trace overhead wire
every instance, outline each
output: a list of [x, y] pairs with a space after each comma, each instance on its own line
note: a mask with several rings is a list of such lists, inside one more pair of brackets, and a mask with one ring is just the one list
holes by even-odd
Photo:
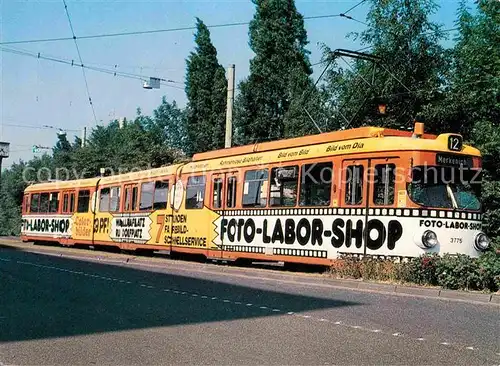
[[356, 4], [344, 12], [344, 14], [346, 14], [353, 10], [368, 0], [362, 0], [360, 1]]
[[[86, 35], [73, 38], [71, 37], [65, 37], [49, 38], [25, 40], [7, 41], [0, 42], [0, 45], [8, 45], [19, 44], [34, 43], [49, 42], [66, 41], [78, 39], [93, 39], [115, 37], [149, 34], [174, 32], [183, 31], [196, 30], [196, 26], [185, 26], [187, 27], [182, 27], [162, 29], [139, 31], [109, 33], [90, 35]], [[303, 16], [304, 20], [310, 20], [331, 18], [342, 17], [363, 24], [367, 24], [345, 14], [348, 12], [343, 13], [312, 16]], [[223, 24], [207, 25], [207, 28], [221, 28], [250, 25], [250, 22], [246, 22], [224, 23]]]
[[[68, 21], [72, 34], [74, 42], [76, 48], [80, 63], [83, 67], [83, 62], [80, 50], [78, 45], [77, 38], [74, 31], [73, 25], [71, 19], [66, 2], [66, 0], [62, 0], [63, 2]], [[87, 94], [90, 106], [91, 106], [92, 112], [96, 126], [98, 123], [97, 118], [94, 106], [92, 100], [90, 92], [87, 78], [85, 70], [86, 69], [82, 67], [82, 72], [85, 84]]]
[[[100, 67], [96, 67], [88, 66], [82, 63], [77, 63], [72, 60], [59, 58], [55, 57], [45, 56], [40, 53], [35, 53], [25, 50], [17, 49], [9, 47], [0, 46], [1, 51], [15, 54], [25, 56], [41, 59], [49, 61], [63, 64], [74, 67], [80, 67], [84, 69], [107, 74], [115, 76], [139, 80], [143, 81], [150, 78], [150, 76], [124, 72]], [[182, 90], [185, 88], [179, 87], [170, 84], [184, 84], [181, 82], [175, 81], [170, 79], [158, 78], [162, 81], [161, 85]]]
[[36, 129], [57, 129], [62, 131], [71, 132], [78, 132], [81, 130], [70, 129], [60, 128], [52, 126], [43, 125], [43, 126], [30, 125], [16, 124], [2, 123], [3, 126], [13, 127], [17, 128]]

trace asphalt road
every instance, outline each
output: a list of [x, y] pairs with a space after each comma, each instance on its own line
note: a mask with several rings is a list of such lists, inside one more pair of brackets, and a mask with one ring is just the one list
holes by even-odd
[[200, 264], [165, 261], [165, 268], [140, 265], [114, 265], [0, 248], [0, 365], [49, 364], [75, 365], [112, 364], [116, 365], [145, 364], [216, 364], [239, 365], [268, 364], [346, 364], [351, 365], [372, 364], [463, 364], [500, 365], [500, 308], [496, 306], [334, 289], [326, 287], [252, 277], [253, 269], [246, 269], [246, 276], [237, 276], [230, 273], [196, 271]]

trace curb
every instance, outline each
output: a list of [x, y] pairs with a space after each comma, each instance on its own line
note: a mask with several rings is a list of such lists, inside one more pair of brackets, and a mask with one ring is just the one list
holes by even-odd
[[360, 280], [340, 279], [330, 278], [323, 275], [303, 273], [281, 273], [276, 270], [248, 267], [242, 268], [209, 264], [202, 264], [194, 262], [166, 260], [162, 258], [149, 258], [117, 253], [108, 253], [84, 252], [80, 249], [81, 253], [70, 252], [64, 253], [68, 248], [33, 246], [9, 239], [0, 239], [0, 245], [27, 252], [35, 253], [102, 262], [112, 262], [119, 265], [137, 265], [165, 269], [180, 267], [174, 269], [192, 272], [217, 273], [221, 274], [225, 273], [249, 277], [249, 271], [252, 278], [292, 282], [297, 284], [312, 285], [348, 290], [352, 290], [364, 292], [372, 292], [405, 296], [409, 296], [492, 305], [500, 307], [500, 293], [493, 294], [442, 289], [438, 288], [380, 283]]

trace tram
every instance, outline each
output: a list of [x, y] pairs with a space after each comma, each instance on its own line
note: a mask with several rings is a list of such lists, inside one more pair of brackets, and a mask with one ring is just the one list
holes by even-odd
[[478, 196], [481, 180], [481, 154], [476, 148], [464, 145], [461, 135], [447, 133], [436, 136], [424, 133], [424, 124], [416, 122], [412, 132], [376, 127], [364, 127], [195, 154], [190, 162], [137, 172], [82, 180], [50, 182], [30, 185], [24, 192], [21, 237], [23, 241], [55, 242], [65, 245], [115, 246], [125, 250], [156, 250], [202, 255], [210, 259], [233, 261], [237, 259], [327, 265], [344, 255], [396, 257], [415, 257], [427, 253], [462, 253], [476, 258], [489, 247], [489, 239], [482, 231], [481, 205]]

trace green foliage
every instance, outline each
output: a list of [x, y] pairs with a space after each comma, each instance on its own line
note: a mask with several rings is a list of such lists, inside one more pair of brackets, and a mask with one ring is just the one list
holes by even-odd
[[[330, 103], [334, 108], [337, 122], [332, 125], [346, 125], [348, 119], [350, 127], [357, 127], [365, 124], [398, 128], [405, 128], [411, 126], [414, 119], [422, 115], [427, 118], [426, 108], [432, 103], [444, 97], [439, 90], [447, 67], [446, 53], [440, 44], [442, 37], [439, 26], [428, 19], [435, 11], [437, 6], [432, 0], [407, 1], [403, 0], [371, 0], [372, 5], [367, 17], [368, 28], [360, 33], [353, 34], [363, 45], [372, 47], [371, 54], [380, 57], [382, 61], [375, 65], [371, 62], [358, 60], [352, 68], [333, 68], [327, 76], [326, 90], [330, 96]], [[388, 105], [387, 115], [379, 116], [376, 105], [382, 101]], [[430, 130], [437, 131], [444, 128], [429, 118], [427, 126]], [[331, 55], [330, 50], [326, 47], [325, 58], [330, 59]]]
[[472, 260], [467, 255], [459, 255], [455, 256], [445, 255], [437, 264], [436, 273], [438, 278], [438, 282], [442, 287], [450, 289], [464, 289], [468, 290], [472, 289], [476, 289], [478, 269], [477, 262]]
[[42, 182], [52, 179], [65, 180], [94, 177], [100, 175], [100, 168], [106, 168], [106, 174], [116, 174], [163, 166], [188, 159], [182, 150], [185, 146], [185, 122], [184, 111], [178, 108], [175, 102], [171, 104], [164, 99], [162, 103], [154, 112], [154, 117], [144, 116], [139, 112], [135, 119], [131, 121], [124, 120], [121, 129], [118, 121], [111, 121], [107, 126], [98, 126], [90, 132], [85, 148], [81, 146], [81, 140], [76, 137], [73, 144], [69, 143], [65, 134], [59, 134], [58, 141], [54, 147], [51, 155], [47, 154], [34, 158], [28, 162], [15, 163], [2, 174], [2, 184], [0, 192], [0, 235], [19, 235], [21, 221], [21, 207], [24, 190], [28, 184]]
[[[294, 0], [253, 0], [256, 10], [249, 31], [249, 46], [256, 55], [250, 62], [250, 76], [239, 84], [239, 93], [235, 105], [235, 143], [243, 144], [272, 140], [311, 132], [314, 128], [304, 110], [305, 105], [315, 115], [320, 108], [312, 108], [318, 105], [316, 90], [309, 77], [312, 71], [306, 46], [308, 42], [303, 17], [296, 9]], [[306, 100], [304, 91], [310, 94]]]
[[448, 116], [456, 125], [460, 126], [460, 132], [470, 139], [470, 143], [480, 149], [483, 156], [483, 169], [484, 175], [482, 197], [484, 216], [485, 231], [496, 243], [500, 243], [500, 97], [500, 46], [500, 1], [478, 1], [477, 11], [473, 16], [466, 7], [462, 4], [459, 14], [458, 24], [460, 31], [454, 51], [453, 74], [450, 91], [446, 103], [453, 106], [455, 113]]
[[445, 255], [441, 257], [436, 255], [426, 255], [403, 262], [397, 262], [393, 260], [386, 260], [371, 258], [360, 259], [351, 257], [344, 257], [331, 267], [330, 272], [334, 277], [370, 280], [398, 282], [428, 286], [440, 286], [447, 289], [462, 290], [482, 290], [495, 292], [500, 290], [500, 254], [492, 250], [477, 258], [471, 258], [465, 255]]
[[187, 65], [185, 89], [188, 100], [187, 117], [187, 132], [189, 139], [188, 154], [217, 149], [224, 147], [226, 101], [227, 85], [224, 68], [218, 63], [217, 52], [210, 39], [210, 33], [207, 27], [201, 20], [197, 18], [197, 30], [195, 36], [196, 50], [192, 52], [187, 60]]

